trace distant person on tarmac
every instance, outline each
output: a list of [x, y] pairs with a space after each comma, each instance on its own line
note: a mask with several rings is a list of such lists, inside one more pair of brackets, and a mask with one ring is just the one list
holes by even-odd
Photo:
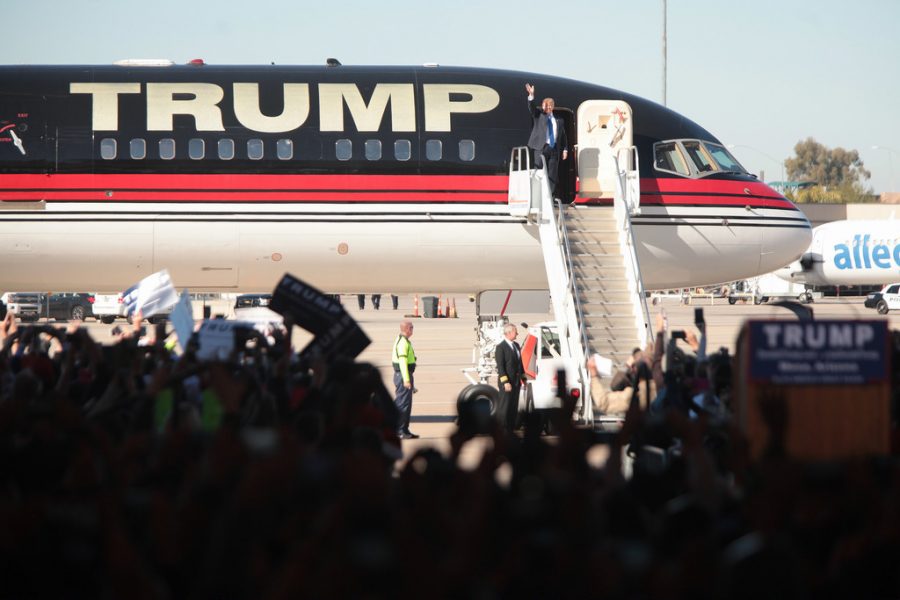
[[562, 120], [554, 116], [555, 100], [549, 97], [543, 99], [540, 108], [535, 103], [535, 86], [526, 82], [525, 87], [528, 94], [529, 109], [532, 115], [533, 124], [528, 143], [528, 147], [535, 151], [535, 167], [540, 168], [546, 163], [550, 193], [554, 195], [559, 176], [559, 167], [560, 157], [564, 162], [568, 156], [566, 131]]
[[414, 439], [420, 437], [410, 431], [409, 427], [411, 415], [412, 397], [415, 391], [413, 375], [416, 367], [416, 357], [409, 338], [413, 335], [413, 325], [411, 321], [405, 320], [400, 323], [400, 332], [394, 341], [392, 349], [392, 362], [394, 374], [393, 379], [395, 387], [395, 403], [400, 413], [398, 429], [398, 436], [402, 439]]

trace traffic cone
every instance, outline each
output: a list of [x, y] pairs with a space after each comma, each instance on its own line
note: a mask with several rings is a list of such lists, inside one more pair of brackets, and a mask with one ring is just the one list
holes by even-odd
[[455, 302], [455, 298], [451, 298], [450, 301], [451, 302], [449, 310], [449, 317], [452, 318], [458, 318], [457, 310]]
[[444, 315], [442, 315], [446, 318], [448, 318], [450, 314], [450, 302], [449, 297], [445, 302]]
[[407, 316], [412, 317], [416, 318], [420, 317], [419, 310], [419, 298], [418, 294], [414, 294], [414, 313], [411, 315]]
[[439, 294], [437, 301], [436, 312], [436, 316], [439, 318], [443, 316], [441, 313], [442, 298], [442, 294]]

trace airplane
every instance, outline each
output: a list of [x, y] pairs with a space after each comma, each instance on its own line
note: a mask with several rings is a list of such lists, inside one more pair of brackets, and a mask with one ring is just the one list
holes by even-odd
[[673, 110], [625, 92], [570, 79], [515, 71], [443, 66], [344, 66], [334, 60], [323, 66], [212, 66], [198, 59], [185, 66], [156, 60], [129, 60], [103, 66], [0, 66], [0, 288], [9, 291], [41, 289], [119, 291], [166, 267], [178, 288], [216, 292], [269, 292], [286, 271], [324, 291], [413, 293], [548, 289], [536, 222], [509, 212], [510, 150], [527, 142], [531, 125], [524, 84], [535, 84], [538, 96], [553, 96], [575, 151], [562, 168], [557, 196], [583, 210], [613, 203], [609, 154], [633, 146], [640, 172], [640, 212], [632, 219], [645, 288], [661, 289], [718, 283], [767, 273], [799, 256], [810, 242], [810, 223], [794, 204], [746, 171], [713, 134]]
[[892, 219], [884, 220], [843, 220], [826, 223], [813, 228], [811, 244], [799, 259], [774, 272], [777, 276], [787, 281], [815, 286], [880, 285], [900, 280], [900, 223]]

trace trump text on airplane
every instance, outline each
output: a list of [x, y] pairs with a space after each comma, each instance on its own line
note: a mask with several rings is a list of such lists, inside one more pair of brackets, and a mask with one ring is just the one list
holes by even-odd
[[[118, 131], [120, 126], [120, 96], [142, 94], [146, 102], [146, 131], [174, 131], [174, 117], [181, 115], [193, 117], [196, 131], [225, 131], [223, 115], [229, 108], [238, 122], [249, 130], [266, 133], [281, 133], [296, 130], [308, 124], [313, 98], [318, 102], [319, 132], [345, 132], [345, 105], [358, 132], [373, 132], [378, 131], [390, 105], [390, 127], [392, 132], [414, 132], [417, 126], [416, 101], [416, 85], [412, 83], [380, 83], [375, 85], [367, 103], [356, 83], [317, 83], [313, 92], [309, 83], [282, 83], [283, 105], [281, 113], [276, 115], [263, 114], [260, 104], [260, 84], [251, 82], [235, 82], [228, 87], [206, 82], [147, 83], [133, 82], [70, 82], [70, 94], [89, 96], [92, 100], [92, 131]], [[500, 96], [496, 90], [485, 85], [458, 83], [426, 83], [419, 86], [425, 130], [432, 132], [451, 132], [451, 117], [455, 115], [489, 112], [499, 106]]]

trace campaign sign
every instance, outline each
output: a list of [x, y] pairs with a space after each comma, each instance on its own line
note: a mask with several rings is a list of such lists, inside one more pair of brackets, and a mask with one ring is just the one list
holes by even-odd
[[345, 313], [338, 320], [334, 321], [327, 330], [316, 335], [314, 339], [299, 353], [299, 360], [308, 364], [320, 359], [328, 361], [338, 356], [354, 358], [370, 344], [370, 340], [350, 315]]
[[331, 296], [323, 293], [289, 274], [285, 274], [273, 292], [269, 308], [278, 313], [292, 316], [295, 324], [317, 335], [328, 330], [334, 322], [347, 314], [341, 304]]
[[198, 346], [197, 357], [202, 360], [227, 360], [236, 349], [236, 333], [238, 329], [253, 329], [253, 324], [241, 321], [227, 321], [223, 319], [212, 319], [203, 321], [197, 333], [198, 339]]
[[178, 302], [178, 295], [167, 270], [165, 269], [146, 277], [123, 293], [123, 301], [127, 315], [134, 315], [136, 311], [141, 311], [144, 317], [149, 317], [165, 311]]
[[173, 326], [182, 349], [186, 349], [189, 341], [193, 333], [194, 325], [192, 302], [188, 291], [184, 290], [180, 296], [178, 302], [173, 309], [170, 315], [169, 319]]
[[750, 375], [754, 381], [781, 384], [860, 384], [885, 381], [888, 375], [887, 343], [888, 330], [886, 321], [863, 320], [812, 320], [803, 322], [789, 321], [749, 321]]

